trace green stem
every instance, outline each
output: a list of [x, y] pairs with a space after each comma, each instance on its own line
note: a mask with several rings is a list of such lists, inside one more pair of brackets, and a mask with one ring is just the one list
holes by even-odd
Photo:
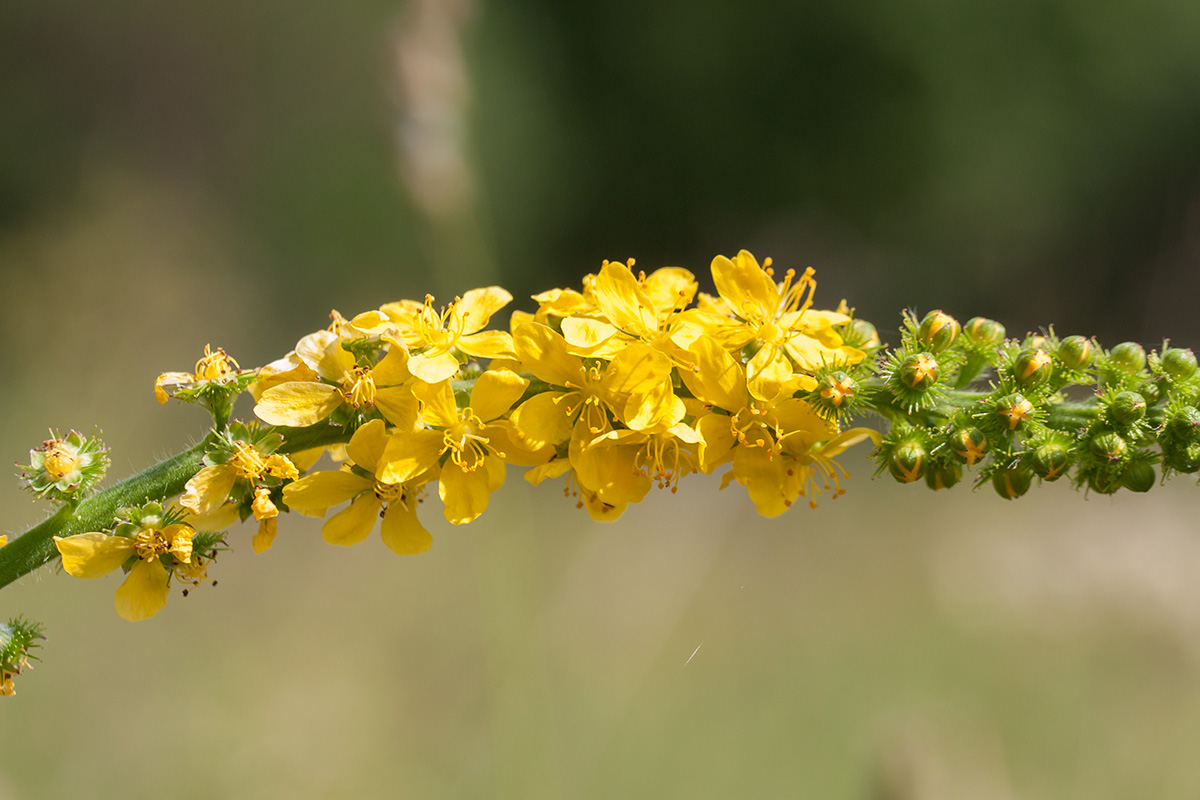
[[[119, 509], [153, 500], [168, 498], [182, 493], [188, 480], [202, 467], [202, 459], [209, 440], [205, 440], [79, 503], [73, 511], [69, 506], [62, 507], [55, 514], [29, 529], [0, 550], [0, 588], [56, 559], [59, 555], [52, 537], [99, 531], [111, 527]], [[307, 428], [278, 428], [286, 438], [280, 452], [293, 453], [301, 450], [347, 441], [349, 436], [343, 429], [326, 425], [317, 425]]]

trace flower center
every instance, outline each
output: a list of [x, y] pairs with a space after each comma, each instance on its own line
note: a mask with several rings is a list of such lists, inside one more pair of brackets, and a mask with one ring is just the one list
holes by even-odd
[[77, 452], [70, 448], [61, 439], [50, 442], [45, 452], [43, 465], [46, 472], [57, 479], [61, 479], [78, 469], [80, 465], [80, 460]]
[[254, 446], [240, 440], [235, 442], [235, 451], [228, 464], [233, 467], [239, 479], [255, 482], [260, 478], [265, 467], [265, 463], [260, 452]]
[[205, 355], [196, 363], [194, 370], [195, 378], [199, 380], [212, 380], [222, 378], [236, 371], [239, 367], [236, 361], [227, 355], [223, 349], [219, 347], [214, 353], [208, 345], [205, 345]]
[[376, 388], [370, 368], [363, 366], [355, 366], [344, 373], [341, 382], [344, 397], [347, 403], [356, 409], [366, 406], [373, 406], [376, 395]]
[[461, 410], [459, 422], [445, 429], [443, 433], [443, 444], [442, 453], [449, 452], [451, 460], [463, 470], [469, 472], [481, 466], [486, 456], [496, 448], [489, 445], [489, 438], [481, 434], [482, 421], [474, 413], [470, 407]]

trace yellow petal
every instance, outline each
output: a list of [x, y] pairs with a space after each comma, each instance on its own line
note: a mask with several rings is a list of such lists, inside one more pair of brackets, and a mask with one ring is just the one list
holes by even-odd
[[569, 459], [557, 459], [545, 464], [533, 467], [525, 472], [524, 479], [531, 484], [535, 486], [546, 480], [559, 477], [571, 470], [571, 465]]
[[672, 368], [670, 360], [660, 351], [639, 342], [635, 342], [622, 349], [610, 363], [605, 372], [602, 384], [607, 391], [622, 394], [639, 394], [644, 393], [665, 382], [669, 384], [669, 378]]
[[680, 374], [685, 384], [693, 395], [707, 403], [735, 413], [748, 405], [745, 371], [723, 346], [710, 336], [705, 335], [696, 339], [687, 349], [695, 361], [696, 370], [680, 368]]
[[[419, 403], [409, 385], [403, 385], [377, 389], [374, 404], [387, 421], [393, 425], [399, 430], [407, 432], [413, 430], [419, 418]], [[415, 385], [421, 385], [418, 381]]]
[[570, 346], [575, 354], [582, 355], [592, 355], [618, 332], [617, 328], [605, 322], [596, 319], [577, 317], [567, 317], [562, 320], [562, 333], [565, 340]]
[[657, 318], [653, 304], [642, 290], [636, 278], [627, 266], [618, 262], [609, 262], [603, 266], [595, 281], [594, 290], [594, 299], [601, 312], [617, 327], [632, 335], [648, 335], [657, 331]]
[[252, 548], [256, 553], [260, 553], [264, 552], [272, 546], [277, 534], [277, 518], [270, 518], [261, 521], [257, 532], [252, 538]]
[[407, 508], [402, 503], [392, 503], [387, 507], [381, 526], [381, 536], [385, 545], [394, 552], [401, 555], [418, 554], [428, 551], [432, 545], [432, 536], [419, 522], [416, 512], [416, 503], [412, 501]]
[[454, 525], [465, 524], [477, 518], [486, 508], [489, 503], [491, 478], [487, 469], [477, 469], [467, 472], [453, 462], [447, 462], [443, 467], [439, 481], [439, 497], [443, 500], [445, 518]]
[[165, 404], [168, 400], [170, 396], [163, 387], [166, 386], [175, 386], [192, 383], [196, 377], [190, 373], [176, 372], [168, 372], [162, 374], [156, 379], [155, 386], [155, 394], [156, 398], [160, 404]]
[[135, 551], [135, 545], [132, 539], [112, 536], [97, 532], [80, 534], [67, 537], [53, 537], [61, 556], [64, 570], [74, 577], [83, 578], [98, 578], [108, 574], [120, 567]]
[[353, 462], [370, 472], [374, 472], [383, 453], [388, 439], [385, 423], [381, 420], [371, 420], [356, 431], [347, 444], [347, 453]]
[[298, 427], [307, 427], [325, 419], [341, 404], [342, 396], [336, 388], [322, 383], [310, 382], [288, 382], [265, 390], [253, 411], [259, 418], [271, 425]]
[[473, 357], [490, 359], [505, 358], [515, 358], [515, 352], [512, 337], [508, 332], [500, 331], [484, 331], [478, 333], [461, 336], [456, 343], [456, 347], [463, 352]]
[[361, 542], [371, 533], [382, 504], [373, 494], [360, 496], [348, 507], [329, 519], [322, 527], [322, 537], [327, 543], [348, 546]]
[[203, 468], [187, 482], [184, 493], [179, 502], [181, 506], [198, 515], [207, 515], [221, 507], [227, 500], [236, 480], [236, 470], [231, 465], [214, 465]]
[[792, 378], [793, 370], [792, 364], [783, 353], [781, 348], [769, 344], [763, 346], [753, 357], [747, 367], [747, 388], [754, 397], [768, 402], [773, 401], [788, 393], [788, 381]]
[[351, 499], [358, 494], [373, 487], [373, 482], [347, 471], [320, 471], [285, 486], [283, 490], [283, 500], [290, 509], [307, 516], [324, 516], [329, 508]]
[[711, 267], [713, 279], [719, 294], [742, 319], [759, 324], [773, 317], [780, 300], [778, 289], [773, 279], [764, 272], [750, 253], [742, 249], [733, 261], [721, 255], [714, 258]]
[[698, 285], [693, 274], [688, 270], [677, 267], [663, 267], [650, 274], [642, 284], [643, 290], [652, 303], [657, 312], [664, 314], [672, 310], [684, 308], [691, 303], [696, 293]]
[[578, 392], [567, 393], [547, 391], [532, 396], [514, 411], [511, 417], [511, 422], [525, 441], [531, 448], [536, 449], [546, 446], [556, 446], [570, 437], [573, 423], [572, 417], [566, 412], [572, 404], [578, 404], [580, 400]]
[[698, 453], [702, 472], [709, 474], [727, 459], [735, 444], [732, 428], [732, 421], [730, 417], [717, 414], [707, 414], [696, 420], [696, 429], [701, 438]]
[[584, 362], [579, 357], [570, 354], [567, 342], [558, 334], [549, 328], [538, 323], [527, 323], [518, 326], [513, 334], [514, 346], [518, 358], [528, 371], [540, 379], [552, 385], [564, 387], [580, 380]]
[[499, 418], [508, 412], [512, 406], [522, 395], [529, 384], [528, 380], [509, 370], [490, 370], [480, 375], [472, 389], [470, 403], [476, 415], [485, 422]]
[[458, 424], [460, 420], [460, 413], [457, 407], [453, 390], [448, 379], [435, 383], [416, 383], [413, 387], [413, 394], [420, 401], [421, 407], [420, 415], [429, 425], [440, 428], [448, 428]]
[[456, 374], [460, 366], [459, 360], [449, 351], [440, 352], [434, 351], [430, 353], [412, 356], [409, 361], [408, 368], [417, 379], [426, 383], [433, 384], [448, 380]]
[[376, 476], [382, 483], [399, 484], [412, 480], [437, 464], [444, 445], [442, 432], [425, 430], [408, 433], [396, 433], [391, 436], [377, 467]]
[[785, 472], [785, 460], [777, 454], [772, 458], [768, 458], [766, 451], [763, 447], [740, 446], [734, 450], [732, 472], [737, 481], [747, 488], [750, 498], [761, 515], [768, 517], [775, 517], [786, 511], [789, 505], [784, 494]]
[[116, 592], [114, 602], [117, 613], [123, 618], [129, 621], [137, 621], [147, 619], [155, 615], [165, 606], [169, 590], [169, 573], [157, 559], [147, 561], [139, 559], [133, 566], [128, 575]]
[[455, 305], [457, 313], [463, 319], [463, 334], [472, 334], [483, 329], [487, 324], [494, 313], [512, 301], [512, 295], [503, 288], [495, 286], [467, 291]]
[[389, 343], [388, 352], [372, 369], [372, 374], [377, 387], [400, 385], [413, 376], [408, 368], [410, 354], [402, 341], [386, 335], [384, 339]]

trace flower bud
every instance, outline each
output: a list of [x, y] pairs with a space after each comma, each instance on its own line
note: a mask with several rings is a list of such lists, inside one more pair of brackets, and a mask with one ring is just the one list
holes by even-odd
[[999, 344], [1006, 337], [1006, 331], [1003, 325], [993, 320], [981, 317], [973, 317], [962, 330], [969, 340], [978, 345], [986, 346]]
[[960, 326], [957, 320], [941, 311], [937, 310], [931, 312], [924, 317], [918, 329], [917, 338], [932, 353], [939, 353], [951, 346], [956, 339], [960, 331]]
[[1029, 490], [1032, 480], [1032, 474], [1025, 468], [1018, 466], [996, 469], [992, 476], [993, 486], [999, 495], [1006, 499], [1015, 499], [1023, 495]]
[[107, 449], [103, 444], [97, 431], [88, 436], [71, 430], [67, 436], [61, 437], [55, 434], [55, 438], [44, 441], [41, 446], [30, 451], [30, 464], [26, 466], [19, 465], [23, 471], [24, 488], [44, 499], [75, 502], [88, 495], [100, 481], [110, 463]]
[[1041, 386], [1049, 380], [1053, 372], [1053, 359], [1046, 350], [1039, 348], [1031, 348], [1020, 351], [1013, 365], [1013, 371], [1014, 377], [1020, 386], [1031, 388]]
[[1141, 394], [1129, 391], [1122, 391], [1113, 398], [1108, 410], [1110, 419], [1116, 424], [1125, 426], [1130, 425], [1140, 420], [1145, 414], [1147, 406], [1146, 400]]
[[907, 355], [899, 366], [898, 375], [901, 382], [910, 389], [917, 391], [924, 391], [931, 387], [937, 380], [937, 362], [930, 354], [924, 353]]
[[836, 408], [840, 408], [845, 401], [852, 398], [857, 394], [858, 388], [857, 382], [844, 372], [838, 371], [829, 374], [820, 381], [817, 388], [820, 396]]
[[987, 450], [988, 442], [981, 430], [974, 427], [956, 429], [948, 436], [948, 444], [953, 454], [969, 465], [973, 465], [983, 457]]
[[953, 461], [936, 465], [926, 473], [925, 477], [927, 485], [934, 490], [951, 488], [960, 481], [962, 474], [961, 466]]
[[889, 470], [896, 480], [903, 483], [910, 483], [916, 481], [923, 474], [927, 457], [926, 449], [918, 442], [909, 440], [900, 443], [894, 448], [887, 462]]
[[1068, 337], [1060, 342], [1058, 350], [1058, 356], [1069, 369], [1076, 370], [1081, 369], [1089, 365], [1094, 354], [1094, 346], [1091, 340], [1082, 336], [1075, 335]]
[[1034, 408], [1031, 402], [1019, 393], [1014, 393], [1001, 398], [994, 406], [996, 415], [1001, 418], [1010, 430], [1017, 430], [1024, 423], [1032, 418]]
[[840, 330], [844, 344], [861, 349], [869, 349], [880, 346], [880, 341], [875, 325], [863, 319], [855, 318], [846, 323]]
[[1122, 477], [1122, 485], [1134, 492], [1146, 492], [1153, 488], [1156, 481], [1156, 474], [1153, 466], [1145, 461], [1137, 461], [1129, 465]]
[[1164, 447], [1163, 462], [1166, 467], [1179, 473], [1193, 473], [1200, 470], [1200, 443], [1194, 442], [1182, 446]]
[[1113, 347], [1109, 352], [1109, 357], [1116, 365], [1129, 372], [1138, 372], [1146, 366], [1146, 353], [1142, 346], [1134, 342], [1123, 342]]
[[1174, 413], [1167, 421], [1166, 426], [1167, 432], [1181, 442], [1193, 442], [1200, 441], [1200, 410], [1190, 407], [1186, 407]]
[[1126, 455], [1127, 445], [1124, 439], [1115, 433], [1104, 433], [1096, 436], [1090, 441], [1090, 448], [1093, 455], [1099, 459], [1109, 462], [1119, 461]]
[[1170, 348], [1163, 353], [1161, 359], [1162, 367], [1167, 374], [1180, 379], [1188, 379], [1194, 376], [1198, 370], [1197, 358], [1190, 349]]
[[1069, 466], [1071, 461], [1071, 455], [1067, 446], [1059, 442], [1048, 442], [1033, 449], [1030, 455], [1030, 464], [1034, 472], [1042, 479], [1048, 481], [1054, 481], [1061, 477]]
[[1088, 485], [1090, 490], [1095, 491], [1101, 494], [1113, 494], [1121, 488], [1122, 484], [1120, 476], [1111, 474], [1111, 471], [1094, 471], [1088, 477]]

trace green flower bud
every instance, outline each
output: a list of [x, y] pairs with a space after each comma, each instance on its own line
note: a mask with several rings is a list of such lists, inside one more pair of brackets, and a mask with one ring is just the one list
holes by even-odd
[[1129, 372], [1136, 372], [1142, 370], [1146, 365], [1146, 353], [1142, 346], [1134, 342], [1123, 342], [1113, 347], [1109, 352], [1109, 357], [1116, 365]]
[[924, 447], [918, 442], [909, 440], [899, 443], [894, 449], [887, 462], [889, 470], [896, 480], [903, 483], [911, 483], [920, 478], [924, 471], [928, 455]]
[[1025, 397], [1018, 393], [1014, 393], [1004, 397], [997, 401], [994, 407], [995, 413], [1007, 426], [1008, 430], [1017, 430], [1027, 421], [1033, 418], [1034, 406]]
[[1156, 481], [1156, 474], [1152, 465], [1144, 461], [1136, 461], [1128, 467], [1122, 477], [1122, 484], [1133, 492], [1146, 492], [1153, 488]]
[[55, 438], [43, 442], [41, 446], [30, 451], [30, 462], [29, 466], [17, 465], [22, 469], [23, 487], [43, 499], [68, 502], [76, 502], [91, 493], [102, 479], [110, 463], [108, 452], [96, 431], [87, 436], [71, 430], [65, 438], [54, 433]]
[[868, 349], [880, 346], [880, 341], [875, 325], [865, 320], [856, 318], [851, 320], [840, 328], [841, 335], [845, 344], [861, 349]]
[[941, 311], [936, 309], [925, 316], [918, 329], [917, 336], [918, 340], [927, 347], [930, 352], [939, 353], [951, 346], [956, 339], [960, 331], [960, 326], [957, 320]]
[[1144, 417], [1147, 406], [1145, 398], [1139, 393], [1128, 391], [1122, 391], [1113, 398], [1108, 410], [1110, 418], [1114, 423], [1125, 426], [1133, 424]]
[[1179, 441], [1184, 443], [1200, 441], [1200, 410], [1190, 407], [1186, 407], [1171, 415], [1166, 424], [1166, 429], [1168, 433]]
[[925, 477], [927, 485], [934, 490], [951, 488], [960, 481], [962, 474], [961, 466], [953, 461], [936, 465], [926, 473]]
[[988, 442], [982, 431], [974, 427], [953, 430], [948, 437], [948, 444], [950, 449], [954, 454], [968, 465], [973, 465], [983, 457], [987, 450]]
[[1190, 349], [1171, 348], [1166, 350], [1162, 355], [1161, 359], [1162, 367], [1167, 374], [1180, 379], [1188, 379], [1194, 376], [1198, 370], [1197, 358]]
[[1013, 371], [1014, 377], [1019, 385], [1031, 388], [1043, 385], [1049, 380], [1053, 372], [1053, 359], [1046, 350], [1040, 348], [1024, 349], [1018, 355], [1013, 365]]
[[992, 476], [992, 482], [995, 489], [1000, 496], [1006, 499], [1015, 499], [1023, 495], [1029, 490], [1032, 480], [1032, 473], [1028, 470], [1019, 466], [997, 469]]
[[1121, 488], [1122, 484], [1120, 475], [1114, 475], [1107, 471], [1096, 471], [1089, 475], [1088, 480], [1088, 484], [1090, 489], [1101, 494], [1113, 494]]
[[993, 320], [981, 317], [973, 317], [962, 330], [970, 341], [980, 346], [996, 345], [1003, 341], [1006, 335], [1005, 327], [1000, 323]]
[[838, 371], [825, 376], [818, 384], [817, 389], [821, 397], [836, 408], [840, 408], [842, 404], [856, 395], [858, 390], [858, 385], [856, 381], [844, 372]]
[[1166, 467], [1174, 471], [1182, 473], [1193, 473], [1200, 470], [1200, 443], [1194, 442], [1182, 446], [1164, 447], [1163, 462]]
[[1069, 369], [1076, 370], [1086, 367], [1091, 361], [1094, 354], [1094, 345], [1090, 339], [1078, 335], [1068, 337], [1059, 344], [1058, 356]]
[[1033, 449], [1030, 455], [1030, 464], [1034, 472], [1042, 479], [1048, 481], [1056, 480], [1064, 475], [1071, 462], [1071, 454], [1069, 449], [1065, 444], [1058, 442], [1048, 442]]
[[930, 354], [924, 353], [907, 355], [899, 366], [898, 375], [901, 382], [910, 389], [917, 391], [924, 391], [931, 387], [937, 380], [937, 362]]
[[1109, 462], [1115, 462], [1121, 460], [1127, 453], [1127, 444], [1123, 438], [1114, 433], [1104, 433], [1096, 436], [1090, 441], [1090, 448], [1093, 455], [1102, 460]]

